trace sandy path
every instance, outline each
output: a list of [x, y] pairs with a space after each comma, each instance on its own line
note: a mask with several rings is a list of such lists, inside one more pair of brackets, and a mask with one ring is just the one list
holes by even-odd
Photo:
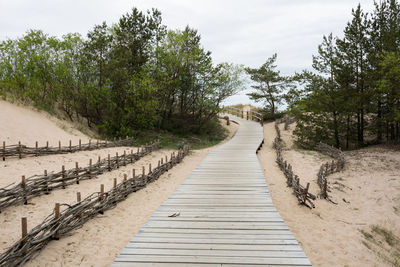
[[[400, 207], [400, 181], [399, 177], [400, 163], [400, 157], [399, 152], [384, 149], [377, 151], [370, 149], [346, 153], [347, 164], [344, 171], [328, 177], [333, 187], [331, 197], [339, 203], [336, 205], [322, 199], [315, 200], [316, 208], [311, 210], [304, 206], [300, 206], [290, 188], [286, 187], [285, 178], [275, 162], [276, 157], [272, 145], [275, 134], [273, 123], [268, 123], [264, 127], [265, 144], [258, 154], [274, 204], [309, 258], [314, 266], [391, 266], [379, 258], [362, 244], [363, 238], [359, 230], [368, 230], [372, 223], [387, 227], [396, 233], [400, 234], [400, 213], [396, 214], [395, 206]], [[296, 150], [290, 148], [290, 133], [282, 131], [285, 143], [289, 145], [282, 154], [293, 166], [295, 173], [299, 174], [302, 183], [311, 181], [311, 193], [319, 194], [318, 187], [315, 183], [315, 177], [321, 162], [325, 162], [326, 156], [319, 155], [319, 153]], [[337, 182], [344, 185], [333, 184]], [[346, 203], [344, 199], [351, 203]]]
[[[115, 208], [87, 222], [82, 228], [77, 230], [70, 236], [57, 241], [53, 241], [33, 260], [25, 266], [109, 266], [115, 258], [153, 213], [183, 181], [214, 147], [206, 149], [193, 151], [178, 165], [162, 176], [155, 182], [150, 184], [144, 189], [132, 194]], [[100, 184], [104, 183], [106, 191], [112, 186], [113, 178], [117, 177], [120, 182], [124, 173], [131, 175], [133, 167], [137, 170], [151, 162], [154, 167], [161, 156], [170, 155], [171, 150], [160, 150], [145, 157], [136, 163], [102, 175], [95, 179], [83, 181], [78, 185], [73, 185], [64, 190], [57, 190], [48, 195], [44, 195], [30, 201], [36, 205], [11, 207], [0, 214], [0, 221], [4, 227], [0, 228], [0, 248], [3, 250], [20, 237], [20, 216], [28, 216], [28, 229], [41, 222], [52, 210], [55, 202], [66, 203], [75, 201], [77, 191], [82, 192], [82, 197], [99, 190]], [[16, 164], [26, 161], [26, 166], [33, 165], [40, 170], [45, 164], [50, 169], [54, 163], [53, 156], [41, 157], [37, 163], [34, 158], [30, 159], [15, 160]], [[76, 154], [60, 155], [63, 162], [74, 164], [77, 154], [88, 161], [87, 155], [91, 152], [80, 152]], [[234, 134], [239, 126], [232, 123], [229, 127], [230, 134], [227, 140]]]

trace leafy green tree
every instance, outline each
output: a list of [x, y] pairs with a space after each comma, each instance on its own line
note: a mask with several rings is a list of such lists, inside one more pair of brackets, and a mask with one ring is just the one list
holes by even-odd
[[396, 141], [400, 140], [400, 131], [399, 127], [400, 119], [400, 52], [387, 52], [381, 62], [381, 78], [378, 83], [379, 87], [379, 91], [381, 94], [386, 96], [386, 100], [388, 112], [386, 112], [384, 119], [388, 122], [387, 126], [388, 138], [391, 141]]
[[247, 94], [251, 99], [257, 102], [262, 102], [266, 104], [267, 108], [272, 115], [274, 115], [279, 105], [282, 101], [284, 96], [284, 90], [288, 83], [288, 79], [280, 75], [280, 71], [276, 70], [277, 65], [276, 67], [275, 63], [277, 58], [277, 54], [273, 54], [260, 68], [245, 68], [246, 72], [250, 75], [251, 80], [257, 84], [250, 86], [256, 90], [251, 93]]

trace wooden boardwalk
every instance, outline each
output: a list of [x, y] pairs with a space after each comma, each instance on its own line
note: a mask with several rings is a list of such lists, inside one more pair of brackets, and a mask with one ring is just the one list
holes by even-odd
[[[211, 152], [204, 160], [168, 199], [159, 208], [115, 260], [112, 267], [123, 266], [243, 266], [311, 266], [310, 262], [273, 205], [266, 185], [265, 178], [261, 169], [255, 152], [263, 137], [262, 127], [255, 122], [234, 118], [242, 124], [234, 138]], [[181, 214], [176, 217], [167, 217], [177, 212]]]

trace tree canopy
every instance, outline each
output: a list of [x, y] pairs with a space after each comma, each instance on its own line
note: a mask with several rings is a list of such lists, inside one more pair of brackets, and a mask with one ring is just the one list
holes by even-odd
[[101, 134], [111, 137], [119, 137], [129, 135], [138, 130], [147, 129], [163, 129], [184, 132], [199, 133], [210, 130], [207, 125], [215, 121], [222, 101], [241, 88], [241, 67], [229, 63], [213, 64], [211, 53], [201, 46], [201, 38], [197, 31], [188, 26], [183, 30], [169, 30], [162, 23], [162, 15], [156, 8], [145, 12], [133, 8], [129, 13], [122, 15], [118, 22], [109, 27], [105, 22], [92, 28], [85, 37], [75, 34], [68, 34], [60, 38], [50, 36], [39, 30], [30, 30], [20, 38], [4, 40], [0, 44], [0, 94], [5, 98], [15, 98], [49, 111], [62, 110], [70, 120], [85, 120], [88, 126], [97, 128]]
[[385, 0], [375, 4], [375, 9], [372, 14], [365, 13], [359, 4], [352, 12], [352, 20], [346, 24], [342, 39], [331, 35], [324, 36], [317, 55], [313, 57], [313, 72], [305, 71], [295, 77], [305, 86], [298, 89], [300, 97], [291, 105], [291, 112], [297, 119], [298, 123], [295, 133], [298, 138], [298, 143], [305, 147], [313, 147], [320, 141], [328, 143], [335, 146], [349, 149], [382, 142], [400, 142], [400, 86], [399, 82], [400, 44], [400, 4], [395, 0]]

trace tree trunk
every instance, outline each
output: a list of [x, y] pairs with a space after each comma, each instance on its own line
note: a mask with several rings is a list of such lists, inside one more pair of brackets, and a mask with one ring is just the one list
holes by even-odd
[[377, 139], [378, 143], [382, 143], [382, 104], [380, 100], [378, 100], [377, 121]]
[[349, 148], [349, 143], [350, 127], [350, 115], [348, 115], [347, 118], [346, 133], [346, 150], [350, 149]]
[[337, 112], [335, 111], [333, 112], [334, 122], [334, 132], [335, 144], [336, 148], [339, 148], [340, 145], [339, 140], [338, 123], [337, 120]]

